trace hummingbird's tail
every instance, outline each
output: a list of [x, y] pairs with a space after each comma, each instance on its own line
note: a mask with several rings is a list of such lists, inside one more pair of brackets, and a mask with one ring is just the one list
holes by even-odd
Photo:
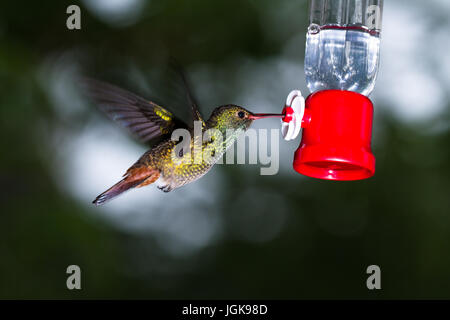
[[107, 190], [98, 196], [93, 202], [96, 206], [101, 205], [110, 200], [116, 197], [126, 191], [132, 188], [145, 186], [154, 182], [158, 179], [160, 174], [159, 170], [149, 168], [143, 165], [135, 165], [128, 169], [123, 179]]

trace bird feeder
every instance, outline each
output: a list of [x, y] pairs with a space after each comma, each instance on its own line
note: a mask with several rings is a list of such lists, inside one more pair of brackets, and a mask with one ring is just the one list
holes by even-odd
[[302, 139], [299, 147], [295, 152], [293, 166], [298, 173], [311, 177], [330, 180], [356, 180], [369, 178], [375, 174], [375, 158], [371, 150], [373, 107], [372, 103], [368, 97], [374, 87], [379, 64], [379, 52], [383, 0], [309, 0], [309, 25], [306, 37], [305, 64], [305, 72], [307, 85], [311, 93], [305, 100], [299, 90], [292, 91], [287, 98], [286, 104], [283, 110], [282, 133], [286, 140], [294, 140], [302, 128]]

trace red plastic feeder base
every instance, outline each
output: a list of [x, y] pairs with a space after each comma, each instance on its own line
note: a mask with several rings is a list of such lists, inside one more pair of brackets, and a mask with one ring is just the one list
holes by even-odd
[[357, 180], [369, 178], [375, 174], [375, 158], [371, 151], [371, 141], [373, 110], [373, 106], [370, 100], [365, 96], [355, 92], [335, 90], [324, 90], [310, 95], [306, 100], [306, 108], [302, 123], [303, 131], [301, 144], [295, 153], [293, 166], [296, 171], [304, 175], [316, 178], [331, 180]]

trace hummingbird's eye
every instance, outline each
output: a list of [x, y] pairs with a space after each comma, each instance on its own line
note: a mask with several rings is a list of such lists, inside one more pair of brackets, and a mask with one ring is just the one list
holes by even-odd
[[239, 118], [243, 119], [245, 117], [245, 113], [243, 111], [239, 111], [237, 114]]

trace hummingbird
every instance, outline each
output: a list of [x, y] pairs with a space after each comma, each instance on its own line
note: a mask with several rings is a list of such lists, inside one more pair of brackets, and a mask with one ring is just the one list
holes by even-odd
[[[183, 121], [167, 109], [154, 102], [111, 84], [93, 79], [84, 79], [83, 84], [86, 93], [92, 100], [107, 116], [127, 129], [141, 142], [146, 144], [156, 141], [125, 173], [120, 181], [96, 197], [93, 203], [98, 206], [133, 188], [140, 188], [157, 182], [158, 189], [168, 192], [197, 180], [206, 174], [236, 140], [240, 134], [248, 129], [254, 120], [272, 117], [282, 118], [284, 114], [269, 114], [253, 113], [238, 105], [230, 104], [219, 106], [215, 108], [208, 119], [204, 120], [183, 74], [181, 74], [192, 116], [192, 120], [189, 124]], [[185, 129], [190, 135], [189, 147], [177, 150], [177, 144], [181, 141], [175, 141], [171, 137], [175, 129]], [[194, 148], [199, 138], [194, 133], [195, 122], [201, 125], [202, 136], [208, 130], [208, 139], [200, 142], [197, 153]]]

